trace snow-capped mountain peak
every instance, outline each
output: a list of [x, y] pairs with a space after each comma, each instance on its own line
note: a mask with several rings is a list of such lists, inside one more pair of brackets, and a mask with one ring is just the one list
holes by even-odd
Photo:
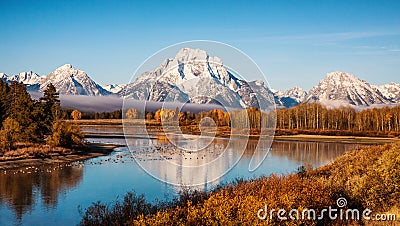
[[327, 105], [334, 102], [340, 105], [367, 106], [374, 104], [384, 104], [391, 103], [385, 97], [368, 83], [367, 82], [356, 77], [355, 75], [344, 72], [332, 72], [328, 73], [325, 79], [320, 81], [318, 85], [313, 87], [309, 92], [305, 99], [305, 102], [320, 102]]
[[50, 77], [60, 77], [58, 78], [65, 77], [73, 77], [79, 75], [86, 75], [86, 72], [83, 71], [79, 69], [75, 69], [71, 64], [64, 64], [56, 69], [47, 76]]
[[349, 73], [337, 71], [333, 71], [335, 72], [331, 72], [327, 73], [326, 78], [327, 79], [335, 81], [346, 80], [354, 80], [359, 79], [354, 75]]
[[400, 102], [400, 84], [394, 82], [390, 82], [390, 83], [384, 85], [378, 86], [373, 86], [376, 90], [380, 92], [385, 98], [392, 101], [393, 102]]
[[73, 95], [86, 95], [90, 96], [105, 95], [109, 95], [110, 93], [97, 84], [87, 75], [85, 71], [79, 69], [75, 69], [71, 64], [65, 64], [52, 72], [46, 76], [41, 76], [31, 71], [26, 72], [22, 72], [16, 75], [11, 76], [7, 76], [3, 73], [0, 74], [0, 78], [5, 81], [10, 82], [14, 81], [22, 83], [26, 85], [28, 91], [42, 91], [51, 83], [54, 85], [60, 94]]
[[181, 62], [198, 61], [204, 61], [208, 60], [208, 56], [209, 57], [206, 51], [199, 49], [181, 48], [183, 49], [179, 50], [174, 59]]
[[295, 106], [304, 101], [305, 98], [307, 94], [302, 88], [296, 86], [290, 89], [285, 91], [279, 90], [274, 90], [272, 91], [274, 95], [276, 104], [279, 106], [287, 107], [291, 107]]
[[[154, 70], [146, 72], [139, 76], [134, 82], [130, 84], [122, 91], [119, 94], [123, 96], [141, 100], [164, 101], [175, 101], [197, 103], [214, 103], [218, 102], [227, 106], [236, 107], [241, 107], [258, 106], [257, 100], [249, 84], [245, 81], [240, 80], [227, 70], [220, 58], [213, 56], [209, 56], [206, 51], [198, 49], [183, 48], [177, 52], [174, 58], [164, 60], [162, 64]], [[270, 94], [266, 91], [265, 94]]]
[[302, 88], [296, 86], [284, 92], [284, 97], [290, 97], [292, 98], [298, 103], [302, 102], [305, 98], [307, 94]]
[[71, 64], [64, 64], [46, 76], [40, 76], [32, 71], [24, 72], [9, 77], [4, 73], [0, 73], [0, 79], [7, 82], [17, 81], [26, 84], [29, 91], [43, 91], [51, 82], [61, 94], [72, 95], [86, 95], [91, 96], [115, 94], [140, 100], [163, 101], [177, 101], [181, 102], [221, 104], [232, 107], [247, 107], [258, 106], [275, 101], [278, 106], [285, 107], [293, 107], [300, 103], [319, 102], [331, 107], [347, 105], [352, 106], [369, 106], [375, 104], [385, 104], [400, 103], [400, 84], [393, 82], [378, 86], [371, 85], [352, 74], [338, 71], [327, 73], [325, 79], [322, 80], [307, 93], [301, 87], [294, 87], [285, 91], [270, 89], [267, 84], [260, 80], [248, 82], [239, 79], [224, 66], [222, 60], [215, 56], [209, 56], [205, 50], [184, 48], [177, 52], [174, 58], [166, 59], [155, 69], [142, 74], [133, 82], [127, 85], [123, 84], [119, 85], [112, 84], [102, 87], [93, 81], [84, 70], [74, 68]]
[[52, 83], [61, 94], [76, 95], [85, 95], [92, 96], [105, 95], [109, 95], [110, 93], [97, 84], [87, 75], [85, 71], [79, 69], [75, 69], [71, 64], [65, 64], [49, 74], [43, 83], [42, 82], [39, 89], [43, 91], [49, 83]]
[[182, 48], [176, 55], [173, 59], [169, 59], [166, 63], [165, 67], [162, 73], [158, 80], [169, 83], [179, 85], [193, 79], [206, 79], [213, 78], [217, 82], [225, 86], [228, 86], [233, 89], [238, 89], [236, 81], [237, 79], [232, 76], [223, 65], [221, 59], [217, 57], [210, 57], [205, 50], [198, 49]]
[[45, 77], [40, 76], [37, 74], [31, 71], [27, 71], [29, 72], [22, 72], [16, 75], [12, 76], [8, 78], [8, 81], [14, 81], [25, 84], [30, 85], [34, 85], [40, 83]]
[[74, 69], [72, 65], [70, 64], [65, 64], [61, 66], [54, 71], [65, 71], [70, 69]]
[[103, 87], [103, 88], [111, 93], [117, 94], [118, 93], [122, 91], [126, 86], [126, 84], [109, 84], [104, 86]]
[[6, 81], [8, 77], [5, 73], [0, 73], [0, 79], [4, 81]]

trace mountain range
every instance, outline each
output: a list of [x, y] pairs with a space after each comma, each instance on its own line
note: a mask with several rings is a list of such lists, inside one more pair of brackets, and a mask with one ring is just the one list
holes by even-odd
[[49, 74], [45, 76], [40, 76], [32, 71], [26, 72], [22, 72], [16, 75], [8, 76], [4, 73], [0, 73], [0, 77], [3, 81], [10, 82], [14, 81], [26, 84], [28, 91], [42, 91], [46, 88], [49, 83], [52, 83], [56, 88], [60, 94], [67, 95], [75, 95], [98, 96], [103, 96], [113, 94], [95, 82], [89, 77], [85, 71], [79, 69], [75, 69], [71, 64], [65, 64]]
[[156, 102], [167, 101], [175, 101], [202, 104], [220, 104], [232, 107], [254, 107], [274, 101], [278, 107], [292, 107], [302, 103], [311, 103], [318, 102], [331, 107], [342, 106], [354, 106], [361, 107], [377, 105], [400, 104], [400, 84], [393, 82], [380, 86], [372, 85], [365, 81], [358, 78], [354, 75], [344, 72], [328, 72], [325, 78], [307, 92], [298, 86], [285, 91], [270, 89], [263, 81], [245, 81], [240, 79], [225, 67], [221, 59], [215, 56], [209, 56], [205, 51], [198, 49], [183, 48], [173, 58], [164, 60], [158, 67], [153, 70], [145, 72], [139, 76], [131, 84], [112, 84], [102, 87], [90, 78], [84, 70], [74, 68], [70, 63], [64, 65], [47, 75], [41, 76], [31, 71], [27, 72], [22, 72], [16, 75], [10, 76], [0, 72], [0, 79], [7, 82], [17, 81], [26, 85], [29, 92], [43, 91], [49, 83], [53, 84], [62, 95], [107, 96], [116, 96]]
[[[256, 95], [262, 95], [262, 100], [270, 100], [273, 104], [272, 95], [263, 95], [269, 93], [257, 92], [253, 92], [256, 83], [247, 82], [238, 78], [234, 75], [223, 65], [222, 60], [217, 57], [211, 57], [204, 50], [196, 49], [182, 48], [173, 59], [167, 59], [155, 69], [144, 73], [133, 82], [127, 85], [124, 89], [116, 93], [120, 96], [141, 100], [154, 101], [165, 101], [172, 102], [176, 101], [200, 104], [220, 104], [231, 107], [255, 107], [259, 105]], [[267, 89], [266, 86], [261, 88]]]

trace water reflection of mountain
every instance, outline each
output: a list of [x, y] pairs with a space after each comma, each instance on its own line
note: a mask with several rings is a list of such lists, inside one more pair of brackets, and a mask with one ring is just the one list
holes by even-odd
[[83, 169], [75, 166], [62, 167], [53, 167], [39, 168], [39, 170], [31, 169], [23, 169], [22, 172], [14, 171], [0, 172], [0, 205], [6, 205], [13, 210], [18, 220], [21, 220], [23, 215], [32, 209], [37, 203], [34, 203], [40, 198], [44, 207], [49, 208], [56, 208], [58, 200], [61, 193], [77, 186], [83, 178]]
[[[134, 154], [140, 165], [157, 178], [163, 181], [178, 185], [188, 185], [203, 184], [212, 181], [218, 182], [219, 177], [228, 169], [232, 167], [239, 159], [243, 152], [244, 147], [247, 143], [226, 140], [216, 139], [209, 145], [202, 145], [203, 142], [208, 143], [208, 139], [198, 140], [196, 144], [190, 142], [179, 140], [179, 148], [161, 140], [149, 140], [133, 139], [128, 142], [134, 150]], [[197, 147], [206, 147], [200, 149]]]
[[[261, 163], [264, 159], [266, 151], [270, 145], [269, 141], [261, 144], [255, 140], [249, 140], [246, 145], [246, 140], [228, 140], [216, 139], [206, 148], [199, 151], [193, 152], [184, 151], [171, 145], [166, 145], [164, 141], [160, 140], [136, 140], [131, 140], [131, 145], [135, 147], [140, 147], [147, 146], [148, 149], [140, 149], [136, 154], [140, 164], [155, 177], [173, 184], [189, 185], [198, 184], [203, 184], [207, 186], [220, 183], [220, 176], [223, 176], [228, 170], [232, 168], [242, 155], [240, 167], [246, 166], [241, 170], [247, 170], [251, 159], [257, 163]], [[287, 167], [293, 167], [287, 170], [291, 172], [301, 165], [310, 166], [315, 168], [333, 161], [336, 157], [341, 155], [346, 151], [357, 145], [353, 144], [313, 142], [299, 142], [277, 141], [272, 143], [272, 148], [268, 156], [275, 168], [279, 168], [279, 164], [285, 163]], [[262, 169], [258, 172], [268, 173], [268, 165], [264, 164]]]

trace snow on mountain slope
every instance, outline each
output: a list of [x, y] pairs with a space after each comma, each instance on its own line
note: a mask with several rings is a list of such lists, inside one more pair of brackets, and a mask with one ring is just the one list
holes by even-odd
[[85, 71], [79, 69], [75, 69], [71, 64], [65, 64], [54, 71], [48, 75], [40, 85], [40, 90], [42, 91], [46, 88], [48, 84], [52, 83], [56, 88], [60, 94], [77, 95], [98, 96], [108, 95], [111, 94], [96, 83], [87, 75]]
[[8, 76], [4, 73], [0, 73], [0, 79], [4, 81], [7, 81]]
[[28, 85], [33, 85], [42, 83], [42, 82], [45, 78], [44, 76], [40, 76], [37, 74], [31, 71], [27, 72], [22, 72], [16, 75], [8, 77], [7, 81], [8, 80], [10, 82], [14, 81]]
[[225, 68], [221, 60], [217, 57], [211, 57], [205, 51], [198, 49], [182, 48], [173, 59], [166, 59], [155, 70], [146, 72], [141, 75], [132, 83], [127, 85], [126, 89], [118, 93], [122, 96], [140, 100], [159, 101], [166, 101], [171, 102], [176, 101], [203, 104], [221, 104], [231, 107], [243, 107], [258, 106], [258, 102], [252, 88], [246, 81], [240, 80]]
[[270, 106], [272, 102], [273, 103], [277, 104], [277, 100], [275, 98], [273, 91], [266, 85], [264, 81], [260, 80], [255, 80], [257, 81], [252, 81], [248, 83], [250, 88], [256, 97], [258, 102], [260, 103], [260, 106]]
[[303, 102], [307, 94], [302, 88], [298, 87], [294, 87], [284, 92], [280, 90], [274, 90], [273, 92], [274, 98], [275, 96], [275, 101], [278, 106], [285, 107], [292, 107], [298, 105], [298, 104]]
[[376, 89], [387, 99], [391, 101], [396, 103], [400, 103], [400, 84], [394, 82], [390, 82], [390, 83], [384, 85], [378, 86], [372, 86]]
[[116, 94], [117, 93], [121, 92], [126, 86], [126, 84], [110, 84], [103, 86], [103, 89], [107, 90], [108, 92]]
[[286, 91], [285, 92], [283, 96], [284, 97], [289, 97], [296, 101], [297, 103], [301, 103], [305, 98], [307, 96], [307, 92], [305, 91], [301, 88], [296, 86]]
[[32, 71], [26, 72], [22, 72], [16, 75], [11, 76], [7, 76], [3, 73], [0, 73], [0, 78], [7, 82], [12, 82], [14, 81], [22, 83], [26, 85], [28, 91], [36, 92], [37, 91], [42, 91], [51, 83], [54, 85], [60, 94], [71, 95], [76, 95], [99, 96], [112, 94], [110, 92], [104, 89], [96, 83], [87, 75], [85, 71], [78, 69], [73, 68], [71, 64], [65, 64], [49, 74], [48, 76], [40, 76]]
[[318, 85], [313, 87], [305, 98], [305, 103], [314, 102], [318, 102], [322, 103], [326, 105], [330, 105], [330, 103], [335, 103], [335, 105], [369, 106], [373, 104], [387, 104], [392, 103], [387, 99], [378, 91], [365, 81], [358, 78], [351, 74], [343, 72], [332, 72], [328, 73], [325, 79], [320, 81]]
[[63, 65], [46, 76], [40, 76], [32, 71], [20, 73], [9, 77], [4, 73], [0, 73], [0, 79], [7, 82], [17, 81], [26, 84], [28, 91], [43, 91], [51, 81], [62, 95], [70, 95], [103, 96], [113, 94], [132, 98], [138, 100], [178, 102], [186, 102], [198, 104], [220, 104], [231, 107], [245, 107], [268, 106], [274, 101], [278, 107], [292, 107], [302, 103], [319, 102], [331, 107], [336, 107], [347, 105], [356, 107], [377, 106], [383, 106], [387, 104], [400, 103], [400, 84], [393, 82], [379, 86], [374, 86], [350, 74], [343, 72], [331, 72], [307, 93], [299, 87], [294, 87], [284, 92], [279, 90], [271, 90], [263, 81], [255, 81], [247, 82], [239, 79], [226, 68], [218, 57], [211, 57], [204, 50], [184, 48], [179, 51], [174, 58], [164, 60], [156, 69], [143, 73], [133, 82], [127, 85], [123, 84], [119, 85], [112, 84], [102, 87], [96, 83], [82, 70], [76, 69], [69, 64]]

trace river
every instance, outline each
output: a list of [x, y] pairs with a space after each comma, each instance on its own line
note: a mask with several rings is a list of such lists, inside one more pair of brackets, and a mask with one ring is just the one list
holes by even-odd
[[[170, 199], [182, 188], [161, 181], [150, 175], [139, 166], [126, 146], [115, 149], [109, 156], [99, 157], [82, 162], [52, 166], [47, 166], [9, 171], [0, 171], [0, 225], [73, 225], [79, 223], [81, 216], [77, 207], [84, 209], [94, 202], [99, 201], [110, 203], [123, 196], [130, 191], [134, 191], [139, 194], [144, 194], [148, 201]], [[188, 172], [182, 171], [176, 172], [163, 168], [162, 159], [147, 159], [146, 167], [165, 176], [164, 180], [177, 184], [185, 184], [202, 181], [207, 182], [199, 185], [195, 189], [211, 190], [215, 185], [229, 182], [238, 178], [248, 179], [271, 174], [287, 174], [296, 171], [299, 166], [303, 165], [315, 168], [329, 163], [349, 149], [354, 148], [357, 144], [314, 142], [282, 141], [274, 141], [268, 155], [259, 167], [254, 171], [250, 172], [248, 168], [250, 160], [254, 154], [256, 147], [255, 141], [250, 141], [241, 154], [240, 160], [236, 163], [235, 149], [229, 156], [218, 160], [218, 167], [208, 172]], [[219, 150], [209, 150], [204, 152], [186, 155], [181, 157], [181, 163], [187, 161], [199, 161], [214, 157]], [[142, 138], [138, 137], [131, 141], [139, 146], [154, 145], [164, 145], [165, 140]], [[91, 142], [125, 144], [125, 139], [101, 138], [87, 139]], [[213, 141], [211, 147], [216, 149], [226, 144], [228, 140], [220, 138]], [[136, 156], [138, 161], [144, 160]], [[222, 177], [217, 176], [224, 173]]]

